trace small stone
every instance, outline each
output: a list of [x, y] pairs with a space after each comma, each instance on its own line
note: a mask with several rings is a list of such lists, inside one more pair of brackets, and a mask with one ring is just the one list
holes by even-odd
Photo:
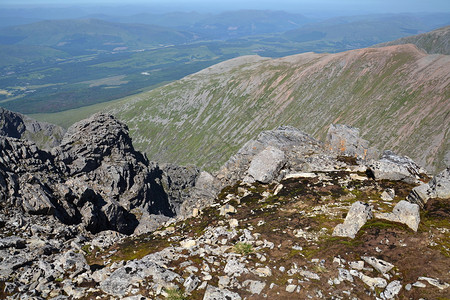
[[448, 283], [444, 282], [440, 282], [440, 280], [432, 278], [426, 277], [419, 277], [418, 280], [424, 280], [428, 282], [430, 284], [442, 290], [447, 289], [450, 285]]
[[280, 183], [280, 184], [277, 185], [275, 189], [274, 194], [275, 196], [279, 194], [278, 193], [282, 190], [283, 186], [284, 185]]
[[248, 273], [248, 271], [245, 267], [245, 264], [244, 264], [240, 262], [235, 259], [229, 259], [227, 263], [224, 268], [224, 271], [227, 275], [232, 276], [238, 276], [243, 273]]
[[407, 284], [405, 287], [406, 292], [407, 291], [410, 291], [412, 287], [412, 285], [411, 284]]
[[249, 290], [251, 294], [260, 294], [264, 288], [266, 284], [267, 283], [259, 281], [251, 280], [245, 280], [243, 284], [244, 287], [249, 287], [248, 291]]
[[212, 276], [210, 274], [206, 274], [208, 275], [203, 276], [202, 280], [204, 281], [208, 281], [212, 279]]
[[230, 281], [230, 277], [228, 276], [219, 276], [218, 279], [219, 277], [218, 286], [220, 288], [225, 288], [229, 285]]
[[357, 261], [353, 262], [350, 262], [348, 263], [351, 268], [357, 270], [362, 270], [364, 267], [364, 261]]
[[365, 262], [369, 264], [373, 267], [378, 271], [383, 274], [389, 272], [394, 266], [394, 265], [390, 263], [380, 259], [378, 259], [374, 257], [368, 257], [362, 256], [364, 257], [361, 257]]
[[419, 281], [415, 282], [412, 286], [421, 288], [425, 288], [426, 286], [425, 284]]
[[395, 190], [391, 188], [387, 188], [381, 195], [381, 199], [385, 201], [392, 201], [394, 199], [395, 195]]
[[221, 289], [213, 286], [212, 285], [208, 285], [205, 292], [203, 299], [204, 300], [217, 300], [221, 299], [234, 300], [241, 300], [241, 298], [238, 294], [225, 289]]
[[299, 273], [300, 273], [300, 275], [305, 277], [309, 279], [320, 280], [320, 279], [319, 275], [310, 271], [301, 270]]
[[263, 268], [258, 268], [255, 270], [255, 274], [261, 277], [268, 277], [272, 275], [272, 273], [269, 267], [265, 267]]
[[230, 227], [233, 228], [237, 227], [239, 224], [238, 220], [233, 218], [234, 219], [230, 219], [229, 222]]
[[200, 283], [200, 279], [195, 276], [192, 275], [188, 277], [183, 284], [184, 288], [185, 286], [185, 291], [186, 293], [190, 293], [197, 288], [197, 287]]
[[400, 291], [402, 287], [401, 282], [396, 280], [391, 282], [390, 282], [383, 293], [385, 299], [393, 299]]
[[287, 285], [286, 288], [286, 292], [292, 293], [296, 290], [297, 286], [298, 285], [291, 284], [289, 285]]
[[197, 208], [193, 208], [192, 212], [192, 216], [195, 218], [199, 216], [199, 209]]
[[196, 246], [196, 241], [191, 239], [186, 239], [188, 240], [184, 240], [180, 242], [181, 247], [185, 248], [186, 249], [192, 248], [192, 247]]
[[345, 281], [354, 282], [353, 277], [349, 271], [345, 269], [341, 268], [338, 268], [339, 274], [339, 279], [342, 281], [347, 280]]
[[333, 260], [333, 264], [339, 264], [337, 265], [341, 266], [341, 259], [337, 257], [334, 257]]
[[237, 211], [235, 207], [229, 204], [224, 204], [220, 209], [220, 213], [218, 213], [222, 216], [229, 214], [233, 214], [237, 212]]
[[361, 273], [360, 274], [360, 279], [367, 285], [371, 288], [373, 289], [376, 288], [383, 288], [387, 286], [387, 283], [385, 279], [383, 278], [376, 277], [374, 278], [367, 276]]

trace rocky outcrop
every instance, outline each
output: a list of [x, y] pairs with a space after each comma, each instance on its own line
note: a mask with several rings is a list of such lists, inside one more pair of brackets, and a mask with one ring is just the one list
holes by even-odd
[[307, 172], [315, 170], [332, 170], [344, 166], [345, 164], [336, 160], [336, 153], [330, 151], [325, 148], [322, 143], [296, 128], [289, 126], [282, 126], [274, 130], [261, 132], [256, 139], [248, 142], [233, 156], [227, 161], [221, 169], [217, 172], [216, 177], [221, 181], [222, 186], [231, 185], [238, 181], [244, 180], [252, 182], [257, 181], [268, 183], [273, 180], [278, 180], [282, 178], [287, 174], [295, 172]]
[[[0, 137], [0, 198], [8, 201], [12, 204], [23, 208], [28, 214], [54, 215], [65, 224], [82, 224], [84, 228], [93, 233], [105, 230], [112, 230], [131, 235], [139, 223], [141, 216], [158, 215], [173, 217], [179, 213], [184, 200], [188, 198], [195, 186], [196, 180], [201, 172], [196, 168], [165, 166], [161, 169], [158, 164], [149, 162], [146, 157], [134, 149], [126, 126], [110, 115], [96, 114], [88, 119], [75, 123], [66, 133], [60, 145], [47, 152], [38, 148], [33, 142], [7, 137]], [[163, 220], [156, 218], [151, 218], [157, 226]]]
[[420, 180], [427, 172], [423, 169], [407, 156], [399, 156], [392, 152], [393, 151], [385, 150], [380, 160], [373, 160], [368, 163], [368, 168], [371, 175], [377, 180], [387, 179], [388, 180], [399, 180], [404, 181], [408, 183], [420, 183]]
[[450, 198], [450, 166], [443, 171], [434, 177], [427, 183], [414, 188], [408, 196], [407, 199], [410, 202], [418, 204], [422, 209], [430, 198], [435, 198], [446, 199]]
[[365, 160], [368, 159], [376, 159], [378, 156], [378, 150], [369, 146], [369, 142], [367, 140], [360, 138], [360, 130], [357, 128], [341, 124], [331, 124], [328, 130], [326, 140], [326, 145], [333, 151], [340, 154], [340, 155], [353, 157]]
[[285, 157], [284, 152], [272, 146], [268, 146], [254, 157], [251, 162], [247, 172], [248, 176], [243, 181], [250, 182], [254, 182], [256, 181], [264, 183], [268, 183], [272, 181], [276, 176], [279, 171], [283, 165], [285, 161]]
[[0, 107], [0, 136], [4, 136], [16, 138], [21, 138], [33, 141], [42, 149], [49, 150], [60, 143], [65, 131], [62, 127], [44, 122], [39, 122], [21, 114], [9, 111]]

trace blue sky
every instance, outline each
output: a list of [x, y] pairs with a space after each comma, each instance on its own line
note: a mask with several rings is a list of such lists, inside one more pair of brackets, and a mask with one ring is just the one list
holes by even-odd
[[1, 0], [2, 5], [16, 5], [20, 4], [25, 5], [41, 6], [45, 4], [62, 5], [72, 5], [76, 4], [83, 5], [129, 5], [138, 4], [140, 5], [165, 7], [172, 10], [208, 10], [212, 11], [241, 9], [245, 8], [266, 9], [291, 10], [298, 12], [305, 10], [309, 11], [326, 10], [331, 11], [331, 10], [355, 12], [370, 13], [390, 12], [394, 13], [405, 12], [450, 12], [450, 0], [164, 0], [130, 0], [126, 1], [122, 0]]

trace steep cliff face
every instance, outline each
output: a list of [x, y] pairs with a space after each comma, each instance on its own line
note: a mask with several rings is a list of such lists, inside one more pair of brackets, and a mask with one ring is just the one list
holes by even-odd
[[192, 163], [211, 170], [216, 170], [249, 139], [253, 138], [261, 131], [276, 128], [281, 125], [292, 125], [317, 138], [324, 139], [330, 123], [342, 123], [360, 128], [361, 136], [372, 143], [377, 149], [391, 149], [399, 153], [406, 154], [431, 171], [442, 169], [450, 160], [449, 128], [450, 94], [450, 55], [429, 55], [412, 44], [387, 47], [355, 50], [336, 54], [322, 54], [306, 53], [278, 59], [268, 59], [255, 56], [238, 58], [212, 67], [173, 83], [146, 93], [131, 97], [107, 110], [128, 124], [137, 149], [146, 152], [151, 159], [182, 164]]
[[16, 138], [23, 138], [35, 142], [40, 148], [48, 150], [60, 143], [65, 131], [62, 127], [52, 124], [37, 121], [21, 114], [9, 111], [0, 107], [0, 136], [6, 136]]

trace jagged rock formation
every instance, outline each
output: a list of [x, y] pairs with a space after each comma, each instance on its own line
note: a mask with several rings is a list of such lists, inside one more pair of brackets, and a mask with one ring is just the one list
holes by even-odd
[[[412, 179], [416, 174], [411, 161], [389, 152], [379, 162], [329, 149], [336, 137], [346, 136], [347, 145], [366, 144], [355, 130], [345, 126], [336, 125], [325, 144], [293, 127], [284, 127], [264, 132], [243, 146], [217, 173], [212, 175], [193, 166], [157, 165], [133, 148], [126, 126], [111, 115], [98, 114], [76, 124], [68, 130], [61, 144], [50, 151], [40, 150], [33, 142], [7, 137], [0, 137], [0, 298], [32, 297], [38, 299], [52, 298], [145, 299], [236, 299], [251, 298], [285, 299], [291, 297], [302, 299], [334, 297], [341, 299], [352, 297], [372, 299], [443, 297], [448, 293], [450, 279], [447, 268], [449, 261], [447, 244], [449, 227], [442, 216], [447, 213], [450, 198], [437, 200], [439, 205], [428, 205], [428, 211], [419, 217], [418, 205], [403, 201], [417, 185], [416, 181], [393, 177], [380, 180], [373, 166], [389, 158], [383, 170], [395, 172], [406, 165]], [[449, 187], [447, 170], [427, 184], [442, 196]], [[382, 194], [389, 194], [389, 200], [382, 200]]]
[[0, 181], [3, 188], [0, 192], [1, 198], [31, 214], [55, 215], [64, 224], [82, 224], [89, 231], [95, 233], [109, 229], [130, 235], [138, 225], [141, 215], [165, 215], [171, 218], [178, 213], [183, 200], [187, 197], [185, 189], [194, 188], [199, 171], [186, 172], [187, 169], [172, 167], [164, 167], [168, 171], [164, 174], [156, 163], [150, 164], [146, 157], [134, 149], [126, 126], [110, 115], [98, 114], [71, 126], [65, 135], [60, 145], [48, 152], [38, 149], [34, 143], [28, 141], [5, 137], [1, 138]]
[[62, 127], [56, 125], [43, 122], [39, 122], [24, 115], [6, 110], [0, 107], [0, 136], [6, 136], [16, 138], [21, 138], [33, 141], [42, 149], [48, 150], [60, 143], [65, 131]]

